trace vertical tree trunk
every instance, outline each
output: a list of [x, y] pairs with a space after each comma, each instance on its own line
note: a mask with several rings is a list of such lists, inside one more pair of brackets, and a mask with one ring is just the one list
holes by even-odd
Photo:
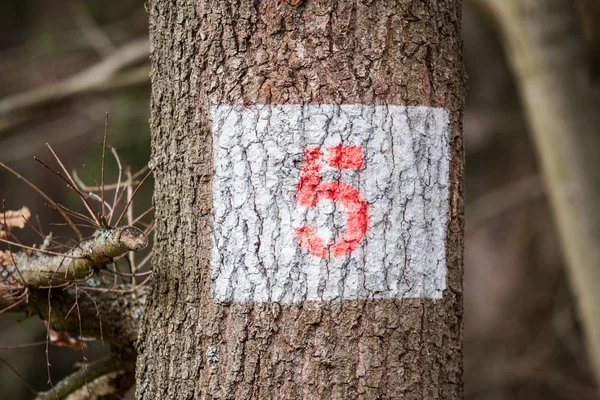
[[462, 194], [463, 152], [461, 118], [464, 97], [460, 34], [460, 2], [456, 0], [394, 1], [291, 0], [287, 1], [149, 0], [152, 47], [152, 138], [156, 183], [156, 236], [153, 283], [138, 344], [137, 398], [142, 399], [189, 398], [457, 399], [462, 398], [462, 283], [463, 205]]
[[[572, 284], [588, 346], [590, 359], [595, 371], [596, 380], [600, 384], [600, 293], [598, 289], [600, 282], [600, 216], [597, 209], [600, 202], [600, 172], [599, 163], [600, 151], [599, 84], [593, 75], [593, 52], [586, 49], [574, 2], [570, 0], [534, 0], [525, 2], [516, 0], [483, 0], [482, 4], [490, 11], [503, 35], [504, 45], [519, 87], [543, 174]], [[593, 42], [595, 33], [591, 32], [589, 41]], [[593, 13], [593, 9], [586, 9], [585, 13]]]

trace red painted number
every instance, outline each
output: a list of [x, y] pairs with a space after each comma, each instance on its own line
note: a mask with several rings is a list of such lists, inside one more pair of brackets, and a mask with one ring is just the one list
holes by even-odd
[[[322, 151], [318, 148], [307, 148], [304, 152], [304, 158], [299, 183], [297, 187], [296, 204], [305, 207], [315, 207], [321, 199], [328, 199], [339, 203], [344, 207], [346, 214], [346, 229], [344, 234], [336, 243], [325, 243], [324, 239], [318, 235], [315, 226], [302, 226], [295, 229], [301, 246], [311, 254], [317, 257], [325, 258], [329, 255], [337, 257], [346, 255], [352, 252], [359, 244], [366, 232], [368, 223], [368, 215], [367, 204], [363, 197], [357, 190], [350, 186], [339, 182], [331, 182], [321, 183]], [[357, 146], [337, 146], [329, 148], [329, 158], [328, 162], [332, 167], [340, 169], [360, 169], [363, 163], [362, 149]]]

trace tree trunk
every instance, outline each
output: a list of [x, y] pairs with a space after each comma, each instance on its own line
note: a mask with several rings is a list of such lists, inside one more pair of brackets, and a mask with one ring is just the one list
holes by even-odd
[[[503, 36], [503, 43], [517, 81], [533, 137], [561, 242], [587, 343], [591, 362], [595, 370], [596, 381], [600, 384], [600, 292], [598, 288], [600, 281], [600, 215], [597, 208], [600, 203], [600, 178], [599, 159], [600, 155], [599, 80], [593, 77], [594, 51], [587, 51], [573, 0], [545, 0], [527, 1], [483, 0], [482, 3], [494, 18]], [[590, 44], [594, 43], [594, 37], [597, 26], [590, 30]], [[592, 9], [586, 9], [584, 13], [594, 13]]]
[[463, 150], [461, 118], [464, 99], [459, 0], [397, 1], [339, 0], [233, 1], [150, 0], [149, 4], [152, 50], [152, 139], [156, 186], [156, 231], [153, 284], [143, 319], [138, 346], [137, 399], [257, 398], [389, 399], [462, 399], [462, 346]]

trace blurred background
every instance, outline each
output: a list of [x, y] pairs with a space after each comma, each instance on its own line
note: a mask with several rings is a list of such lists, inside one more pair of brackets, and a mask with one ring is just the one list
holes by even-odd
[[[149, 103], [148, 17], [141, 0], [98, 1], [28, 0], [2, 1], [0, 8], [0, 160], [30, 180], [57, 202], [77, 211], [85, 213], [80, 200], [64, 183], [34, 160], [34, 155], [54, 167], [58, 166], [46, 144], [50, 144], [69, 171], [76, 169], [80, 178], [89, 186], [95, 186], [91, 173], [100, 181], [105, 112], [109, 112], [108, 143], [116, 149], [123, 168], [129, 166], [133, 174], [147, 164], [150, 156]], [[49, 391], [45, 346], [46, 326], [37, 316], [28, 318], [5, 313], [0, 315], [0, 356], [7, 361], [38, 391]], [[3, 169], [0, 173], [0, 198], [6, 199], [6, 209], [15, 210], [27, 205], [34, 216], [38, 215], [45, 234], [51, 229], [55, 236], [68, 235], [68, 230], [61, 226], [50, 226], [54, 222], [62, 222], [55, 211], [48, 208], [42, 198]], [[50, 374], [54, 383], [74, 371], [84, 358], [80, 349], [51, 346], [49, 350]], [[0, 399], [33, 399], [32, 391], [0, 360]], [[152, 184], [151, 179], [135, 197], [133, 213], [136, 217], [151, 206]], [[86, 358], [92, 362], [108, 352], [108, 344], [97, 341], [87, 343]], [[106, 183], [116, 183], [119, 168], [108, 148], [105, 169]], [[41, 243], [41, 239], [31, 228], [13, 230], [23, 244]], [[13, 349], [5, 348], [42, 341], [42, 345]], [[30, 221], [37, 229], [38, 223], [33, 216]], [[82, 228], [84, 235], [91, 232]]]
[[[465, 2], [463, 17], [464, 58], [468, 77], [469, 92], [464, 117], [466, 152], [465, 321], [465, 390], [467, 399], [600, 399], [596, 389], [557, 236], [516, 83], [505, 54], [502, 39], [493, 16], [475, 0]], [[2, 2], [0, 9], [0, 160], [32, 181], [57, 201], [80, 211], [79, 200], [56, 178], [32, 159], [34, 155], [52, 162], [52, 156], [45, 144], [50, 143], [69, 171], [75, 167], [86, 184], [94, 184], [83, 163], [99, 177], [105, 112], [109, 111], [108, 142], [117, 149], [121, 160], [136, 172], [148, 162], [150, 153], [147, 17], [142, 0], [103, 1], [99, 0], [15, 0]], [[46, 340], [46, 330], [39, 318], [0, 314], [0, 355], [37, 390], [49, 390], [45, 346], [11, 347]], [[0, 197], [6, 199], [7, 209], [30, 208], [44, 226], [58, 219], [31, 190], [4, 171], [0, 171]], [[578, 26], [588, 47], [594, 76], [600, 76], [599, 48], [594, 26], [600, 24], [599, 0], [578, 0]], [[49, 357], [53, 382], [74, 371], [73, 366], [82, 361], [82, 351], [51, 347]], [[1, 399], [29, 399], [33, 394], [7, 365], [0, 362]], [[138, 214], [151, 205], [151, 185], [147, 185], [137, 197], [134, 213]], [[87, 358], [92, 361], [108, 350], [100, 342], [88, 343]], [[39, 237], [30, 228], [16, 232], [23, 243], [40, 243]], [[113, 158], [107, 157], [106, 180], [114, 183], [118, 170]], [[59, 236], [62, 227], [51, 229]]]

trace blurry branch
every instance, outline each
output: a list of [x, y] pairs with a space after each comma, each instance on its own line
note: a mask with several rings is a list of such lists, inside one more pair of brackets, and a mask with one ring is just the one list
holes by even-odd
[[0, 117], [0, 132], [7, 130], [13, 127], [23, 123], [31, 119], [31, 116], [26, 113], [20, 113], [13, 115], [8, 115], [4, 117]]
[[[63, 379], [51, 390], [47, 392], [38, 394], [35, 400], [53, 400], [57, 398], [62, 399], [70, 395], [77, 399], [90, 399], [87, 386], [92, 394], [98, 394], [98, 397], [112, 395], [112, 398], [119, 398], [125, 394], [133, 382], [134, 363], [130, 361], [128, 362], [123, 362], [112, 356], [109, 356], [91, 363], [87, 364], [86, 371], [79, 370]], [[130, 375], [128, 381], [129, 385], [121, 390], [119, 386], [127, 386], [123, 384], [119, 385], [112, 381], [116, 381], [124, 375]], [[99, 390], [99, 384], [106, 390]], [[83, 391], [79, 396], [78, 391]]]
[[466, 224], [466, 234], [472, 233], [489, 221], [502, 215], [508, 212], [543, 198], [545, 193], [542, 181], [538, 175], [524, 177], [520, 180], [485, 194], [471, 203], [467, 205], [468, 214]]
[[[103, 284], [93, 288], [81, 284], [77, 290], [73, 287], [62, 290], [53, 291], [48, 302], [48, 290], [32, 290], [29, 296], [28, 303], [23, 303], [17, 308], [12, 310], [30, 315], [39, 315], [42, 320], [50, 320], [51, 329], [62, 332], [67, 332], [75, 337], [79, 337], [80, 327], [84, 336], [102, 339], [115, 348], [126, 349], [134, 343], [138, 336], [139, 320], [149, 289], [147, 285], [120, 285], [117, 289]], [[71, 311], [76, 301], [81, 311], [81, 321]], [[0, 308], [7, 304], [8, 300], [0, 298]]]
[[[69, 113], [30, 127], [26, 130], [20, 130], [18, 135], [2, 135], [1, 132], [10, 127], [5, 125], [0, 125], [0, 148], [3, 150], [1, 161], [8, 164], [31, 159], [41, 151], [46, 149], [46, 143], [50, 142], [57, 147], [66, 146], [63, 148], [75, 148], [85, 141], [86, 136], [94, 136], [96, 132], [95, 118], [106, 110], [106, 103], [102, 98], [91, 99], [89, 103], [84, 102], [76, 105], [70, 109]], [[119, 139], [122, 146], [134, 146], [146, 139], [137, 135], [128, 135]], [[127, 124], [142, 124], [147, 122], [144, 116], [136, 114], [126, 114]], [[136, 99], [135, 108], [139, 110], [147, 106], [147, 98], [141, 97]], [[32, 120], [36, 115], [22, 113], [23, 122]], [[140, 77], [145, 80], [141, 83], [146, 83], [147, 70], [145, 66]], [[128, 73], [119, 74], [119, 77]], [[2, 124], [2, 120], [0, 116], [0, 124]], [[27, 146], [22, 145], [27, 142]]]
[[0, 357], [0, 364], [3, 364], [11, 370], [21, 381], [34, 395], [38, 393], [37, 392], [17, 370], [8, 362], [2, 357]]
[[106, 57], [115, 51], [115, 47], [106, 33], [97, 25], [85, 4], [82, 0], [72, 0], [72, 8], [75, 15], [75, 19], [79, 28], [89, 43], [93, 46], [97, 53], [103, 57]]
[[99, 87], [97, 90], [103, 91], [107, 91], [114, 90], [137, 85], [150, 82], [149, 77], [150, 65], [142, 65], [142, 66], [125, 71], [119, 73], [113, 76], [110, 80], [106, 81], [106, 83], [103, 87]]
[[597, 287], [600, 280], [600, 138], [598, 107], [588, 54], [572, 0], [470, 0], [485, 8], [485, 12], [493, 17], [503, 37], [503, 43], [522, 97], [560, 237], [587, 342], [591, 360], [595, 370], [597, 382], [600, 382], [600, 292]]
[[[490, 146], [496, 145], [498, 137], [502, 140], [510, 140], [517, 135], [522, 136], [526, 131], [526, 124], [521, 110], [503, 109], [496, 109], [487, 106], [473, 107], [465, 112], [464, 119], [464, 135], [467, 142], [469, 155], [480, 153], [489, 150]], [[486, 131], [488, 134], [481, 134]]]
[[123, 45], [98, 63], [75, 75], [63, 81], [32, 89], [28, 91], [10, 96], [0, 100], [0, 128], [4, 129], [13, 125], [5, 121], [20, 121], [18, 114], [75, 96], [97, 91], [104, 91], [149, 81], [149, 66], [145, 65], [130, 71], [123, 71], [127, 67], [148, 59], [149, 55], [149, 42], [147, 38], [141, 38]]
[[[597, 0], [576, 0], [575, 2], [577, 7], [578, 13], [583, 23], [583, 27], [587, 41], [588, 52], [590, 57], [591, 64], [595, 72], [594, 78], [596, 81], [600, 80], [600, 2]], [[597, 86], [596, 88], [596, 95], [600, 94]]]

